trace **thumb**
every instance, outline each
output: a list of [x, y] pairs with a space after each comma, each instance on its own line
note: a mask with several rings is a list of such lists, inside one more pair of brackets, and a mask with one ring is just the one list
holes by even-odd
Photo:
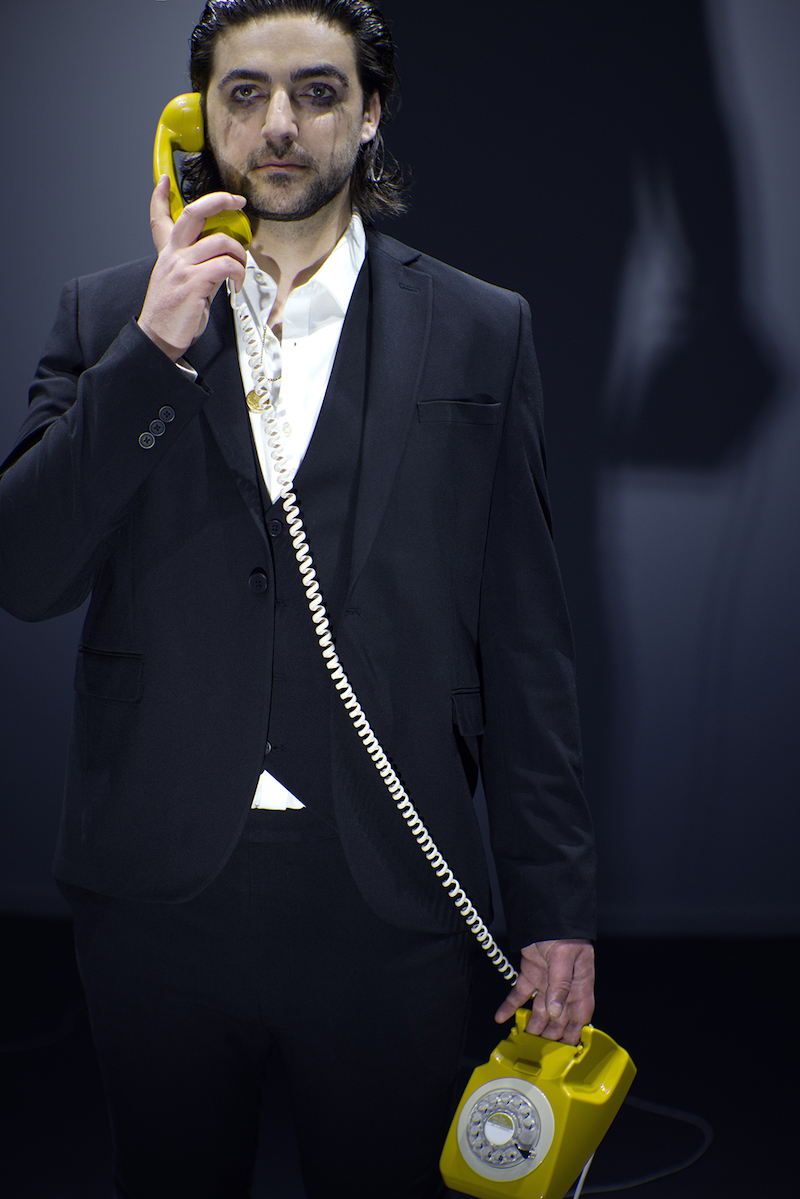
[[165, 174], [160, 176], [152, 195], [150, 206], [150, 225], [152, 238], [157, 252], [160, 253], [169, 241], [174, 225], [169, 204], [170, 178]]
[[546, 994], [546, 1008], [548, 1016], [554, 1020], [558, 1020], [562, 1014], [564, 1006], [567, 1001], [570, 990], [570, 985], [568, 981], [563, 980], [548, 987]]

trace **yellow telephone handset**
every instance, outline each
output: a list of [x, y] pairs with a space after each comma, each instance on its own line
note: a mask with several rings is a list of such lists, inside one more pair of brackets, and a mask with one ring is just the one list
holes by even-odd
[[[153, 166], [155, 183], [164, 173], [170, 177], [169, 201], [172, 218], [176, 222], [184, 207], [174, 159], [175, 150], [195, 154], [202, 150], [205, 140], [199, 93], [187, 93], [175, 97], [165, 108], [161, 116], [155, 136]], [[251, 243], [252, 233], [249, 221], [242, 211], [227, 211], [207, 219], [201, 236], [216, 232], [223, 232], [233, 237], [246, 248]]]

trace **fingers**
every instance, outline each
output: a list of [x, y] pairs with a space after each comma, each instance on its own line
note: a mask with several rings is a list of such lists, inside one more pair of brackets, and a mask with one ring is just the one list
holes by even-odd
[[[200, 271], [200, 279], [205, 280], [216, 289], [229, 277], [238, 289], [244, 281], [247, 256], [245, 248], [234, 238], [222, 232], [217, 232], [205, 237], [201, 236], [206, 220], [222, 212], [241, 209], [246, 202], [244, 197], [222, 192], [216, 192], [202, 197], [186, 206], [178, 220], [171, 228], [171, 233], [165, 250], [174, 256], [174, 264], [183, 268], [202, 267], [206, 264], [213, 264], [210, 268]], [[214, 298], [207, 290], [206, 298]]]
[[162, 254], [153, 271], [142, 311], [138, 319], [139, 326], [173, 361], [177, 361], [203, 332], [207, 324], [211, 302], [225, 279], [232, 278], [240, 287], [246, 270], [240, 261], [228, 255], [214, 256], [195, 265], [183, 262], [180, 256]]
[[138, 322], [143, 331], [173, 360], [177, 360], [205, 329], [211, 302], [224, 281], [230, 278], [238, 291], [244, 283], [247, 257], [245, 250], [238, 241], [223, 232], [216, 232], [205, 238], [201, 236], [207, 219], [226, 211], [242, 209], [245, 198], [220, 191], [200, 198], [187, 206], [174, 224], [169, 209], [169, 176], [160, 177], [151, 200], [151, 226], [154, 241], [159, 253]]
[[594, 953], [592, 945], [586, 941], [554, 941], [540, 946], [548, 962], [548, 984], [540, 1002], [535, 1004], [532, 1016], [528, 1024], [528, 1030], [546, 1038], [577, 1044], [584, 1025], [590, 1021], [594, 1008]]
[[591, 942], [579, 940], [538, 942], [523, 949], [519, 979], [494, 1017], [499, 1022], [505, 1020], [533, 994], [534, 999], [527, 1029], [531, 1033], [575, 1045], [579, 1041], [582, 1028], [590, 1021], [594, 1007], [594, 954]]
[[154, 244], [158, 254], [171, 242], [175, 249], [185, 248], [196, 242], [200, 236], [207, 219], [222, 212], [240, 210], [246, 205], [245, 197], [225, 192], [215, 192], [201, 197], [186, 206], [177, 221], [173, 221], [169, 202], [170, 184], [169, 176], [165, 174], [160, 177], [152, 194], [150, 206], [150, 223]]
[[[216, 232], [191, 243], [181, 251], [181, 260], [187, 266], [198, 266], [205, 262], [224, 256], [234, 259], [244, 270], [247, 261], [246, 252], [243, 246], [233, 238], [222, 232]], [[175, 230], [179, 229], [176, 223]]]
[[523, 950], [518, 978], [511, 991], [495, 1014], [495, 1021], [501, 1023], [509, 1018], [523, 1004], [547, 986], [547, 963], [539, 952], [538, 947], [534, 945]]
[[496, 1012], [494, 1018], [496, 1023], [502, 1023], [511, 1017], [518, 1008], [523, 1006], [531, 997], [534, 992], [534, 990], [525, 986], [520, 986], [519, 982], [514, 985], [506, 998]]
[[[238, 211], [246, 205], [245, 197], [225, 192], [214, 192], [199, 198], [186, 206], [173, 228], [172, 239], [173, 246], [178, 249], [192, 245], [200, 238], [206, 220], [225, 211]], [[239, 244], [235, 242], [244, 257], [245, 252]]]

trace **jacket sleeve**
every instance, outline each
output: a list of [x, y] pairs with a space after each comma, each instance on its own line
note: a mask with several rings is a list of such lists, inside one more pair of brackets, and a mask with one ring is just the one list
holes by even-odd
[[203, 403], [206, 393], [202, 385], [186, 376], [144, 334], [131, 316], [114, 317], [127, 309], [119, 299], [120, 275], [75, 280], [64, 289], [58, 314], [30, 392], [30, 411], [11, 454], [0, 469], [0, 605], [24, 620], [42, 620], [77, 608], [91, 591], [96, 571], [135, 500], [138, 490]]
[[480, 643], [485, 705], [485, 726], [481, 749], [481, 766], [488, 806], [493, 851], [498, 871], [510, 940], [515, 948], [546, 938], [595, 936], [594, 855], [591, 821], [583, 795], [581, 753], [571, 630], [551, 533], [545, 470], [541, 390], [526, 302], [520, 300], [520, 336], [517, 363], [506, 415], [492, 493], [481, 598]]

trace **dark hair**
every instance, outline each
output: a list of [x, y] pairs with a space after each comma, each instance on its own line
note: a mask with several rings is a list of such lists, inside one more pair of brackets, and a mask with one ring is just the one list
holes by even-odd
[[[378, 93], [382, 108], [379, 128], [374, 139], [360, 147], [351, 179], [351, 194], [354, 205], [365, 220], [376, 217], [399, 215], [407, 208], [403, 195], [407, 187], [402, 168], [385, 150], [380, 128], [392, 119], [399, 104], [400, 84], [394, 61], [394, 44], [383, 16], [371, 0], [208, 0], [190, 40], [190, 76], [193, 89], [201, 93], [203, 109], [212, 69], [214, 47], [219, 34], [229, 26], [241, 25], [261, 16], [284, 15], [309, 15], [338, 26], [354, 38], [359, 79], [365, 98]], [[186, 202], [223, 187], [213, 155], [207, 147], [185, 161], [182, 188]]]

